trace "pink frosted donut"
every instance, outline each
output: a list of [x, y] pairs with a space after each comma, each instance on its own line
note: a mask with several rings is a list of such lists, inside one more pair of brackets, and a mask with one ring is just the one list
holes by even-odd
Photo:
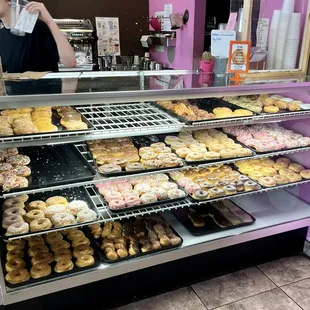
[[132, 207], [140, 205], [141, 202], [139, 197], [133, 196], [127, 196], [129, 197], [125, 198], [125, 202], [127, 206], [128, 207]]
[[131, 190], [132, 190], [132, 185], [127, 181], [117, 184], [117, 186], [118, 190], [122, 192], [122, 191]]
[[106, 201], [118, 200], [123, 198], [122, 194], [119, 192], [113, 191], [105, 195], [104, 196]]
[[193, 182], [190, 183], [185, 186], [185, 188], [186, 192], [190, 194], [194, 194], [197, 191], [201, 190], [201, 187]]
[[113, 200], [109, 202], [109, 206], [112, 210], [116, 210], [123, 209], [126, 207], [125, 201], [121, 199], [115, 199], [117, 200]]

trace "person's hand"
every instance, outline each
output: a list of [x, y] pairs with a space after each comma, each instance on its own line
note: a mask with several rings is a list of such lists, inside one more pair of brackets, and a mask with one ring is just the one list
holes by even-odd
[[48, 11], [43, 3], [35, 2], [30, 2], [26, 5], [25, 9], [31, 14], [36, 13], [34, 12], [39, 12], [39, 18], [44, 22], [47, 24], [48, 24], [54, 21], [52, 17]]

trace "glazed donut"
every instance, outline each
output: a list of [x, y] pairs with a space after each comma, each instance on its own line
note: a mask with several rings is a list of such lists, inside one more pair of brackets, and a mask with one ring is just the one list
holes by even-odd
[[49, 264], [53, 262], [54, 260], [53, 254], [49, 252], [40, 252], [33, 256], [31, 260], [32, 265], [35, 265], [40, 263]]
[[267, 177], [272, 177], [276, 175], [277, 175], [277, 170], [273, 168], [269, 167], [266, 167], [262, 169], [262, 174]]
[[193, 194], [193, 198], [197, 200], [205, 200], [209, 198], [209, 193], [207, 191], [203, 190], [199, 190], [197, 191]]
[[62, 213], [57, 213], [53, 215], [51, 219], [54, 226], [55, 227], [60, 227], [72, 225], [76, 223], [75, 218], [72, 214], [64, 212]]
[[25, 262], [22, 258], [16, 257], [15, 257], [6, 262], [5, 266], [5, 270], [8, 272], [10, 272], [16, 269], [24, 269], [26, 267], [26, 263]]
[[78, 256], [87, 255], [93, 255], [94, 253], [94, 252], [93, 248], [88, 245], [80, 245], [76, 247], [75, 248], [73, 252], [73, 256], [76, 258], [80, 257]]
[[287, 168], [282, 168], [284, 169], [280, 169], [279, 172], [280, 175], [287, 176], [287, 174], [292, 173], [292, 170], [291, 170]]
[[56, 264], [55, 268], [53, 269], [58, 273], [60, 273], [72, 270], [74, 266], [73, 262], [71, 260], [61, 259], [63, 260], [59, 260]]
[[25, 255], [23, 250], [20, 250], [17, 249], [7, 252], [6, 259], [8, 261], [14, 258], [23, 258], [24, 256]]
[[170, 145], [176, 142], [180, 142], [180, 141], [179, 137], [175, 136], [166, 136], [164, 141], [166, 141], [164, 142], [168, 145]]
[[97, 218], [98, 217], [96, 212], [92, 210], [89, 209], [87, 210], [82, 211], [77, 214], [76, 219], [78, 223], [83, 223], [95, 221]]
[[183, 142], [173, 142], [170, 146], [171, 149], [176, 151], [177, 150], [181, 148], [185, 148], [188, 146]]
[[270, 113], [277, 113], [281, 110], [277, 107], [275, 106], [265, 106], [263, 110], [265, 111], [263, 112]]
[[60, 249], [55, 251], [54, 254], [54, 260], [57, 262], [64, 259], [66, 260], [70, 260], [72, 259], [72, 255], [70, 249], [66, 248], [62, 248]]
[[67, 206], [68, 204], [67, 199], [65, 197], [59, 196], [53, 196], [55, 197], [51, 197], [46, 200], [46, 202], [45, 202], [47, 207], [55, 205], [62, 205]]
[[67, 237], [68, 240], [72, 241], [76, 239], [83, 238], [85, 238], [85, 234], [82, 231], [78, 230], [72, 230], [68, 232]]
[[274, 178], [270, 177], [265, 177], [261, 178], [258, 180], [261, 185], [265, 187], [273, 187], [277, 185], [277, 184]]
[[45, 218], [44, 212], [40, 210], [31, 210], [33, 211], [29, 211], [25, 216], [25, 218], [24, 216], [26, 222], [30, 223], [34, 220], [38, 219], [42, 219]]
[[289, 181], [285, 176], [279, 175], [277, 175], [272, 178], [276, 181], [277, 185], [281, 185], [289, 183]]
[[51, 228], [52, 226], [52, 224], [50, 220], [46, 218], [41, 218], [39, 219], [33, 220], [30, 224], [30, 231], [32, 232], [36, 232], [44, 230], [47, 230]]
[[302, 170], [306, 170], [305, 169], [302, 165], [295, 163], [291, 163], [293, 164], [290, 164], [288, 168], [294, 172], [296, 173], [300, 173]]
[[[257, 181], [265, 176], [264, 175], [262, 172], [258, 171], [255, 171], [249, 174], [249, 178], [253, 179], [253, 180]], [[240, 182], [240, 179], [239, 180]]]
[[257, 189], [260, 187], [253, 181], [248, 181], [244, 183], [244, 190], [247, 191], [252, 191]]
[[44, 201], [33, 201], [32, 203], [31, 201], [27, 207], [28, 212], [29, 211], [36, 210], [40, 210], [44, 211], [46, 209], [46, 205]]
[[41, 254], [39, 253], [47, 252], [45, 253], [49, 252], [49, 251], [48, 247], [44, 244], [38, 244], [33, 246], [28, 249], [28, 254], [30, 257], [34, 257], [37, 254]]
[[59, 232], [50, 232], [52, 233], [48, 233], [45, 237], [45, 239], [48, 244], [51, 244], [55, 242], [63, 240], [63, 235]]
[[70, 244], [68, 242], [64, 240], [60, 240], [60, 241], [55, 242], [50, 245], [50, 247], [51, 251], [56, 252], [56, 251], [64, 248], [66, 249], [70, 248]]
[[210, 160], [219, 159], [221, 157], [220, 153], [216, 152], [205, 152], [204, 155], [204, 159], [206, 160]]
[[25, 269], [15, 269], [8, 273], [7, 274], [5, 277], [6, 281], [10, 283], [11, 284], [17, 284], [28, 281], [30, 279], [30, 275], [28, 271]]
[[8, 251], [17, 250], [23, 250], [25, 247], [25, 241], [23, 240], [15, 240], [11, 241], [6, 244], [6, 248]]
[[8, 157], [5, 161], [13, 166], [26, 166], [30, 164], [30, 158], [28, 156], [24, 155], [15, 155]]
[[192, 162], [195, 161], [203, 161], [204, 159], [204, 153], [192, 152], [190, 152], [186, 157], [186, 161]]
[[17, 207], [23, 209], [25, 208], [25, 206], [24, 202], [17, 200], [14, 198], [9, 198], [11, 199], [7, 199], [4, 203], [3, 206], [3, 210], [9, 209], [10, 208]]
[[45, 277], [51, 274], [51, 269], [50, 265], [49, 265], [45, 263], [38, 263], [31, 267], [30, 274], [33, 279], [36, 279]]
[[274, 168], [279, 171], [279, 170], [283, 169], [288, 168], [289, 165], [285, 164], [287, 163], [281, 162], [279, 163], [275, 163]]
[[223, 149], [219, 151], [219, 153], [222, 159], [223, 158], [233, 158], [237, 156], [236, 151], [231, 149]]
[[5, 217], [2, 221], [2, 227], [5, 229], [9, 229], [7, 228], [13, 224], [22, 223], [24, 222], [24, 221], [22, 217], [23, 216], [17, 215], [13, 215]]
[[45, 243], [43, 237], [39, 236], [32, 236], [34, 237], [30, 237], [28, 241], [28, 246], [31, 247], [32, 247], [39, 244], [44, 245], [45, 245]]
[[72, 241], [72, 247], [74, 248], [80, 245], [90, 245], [90, 243], [89, 239], [85, 237], [80, 237], [82, 238], [77, 238]]
[[189, 148], [179, 148], [181, 149], [177, 149], [176, 152], [177, 155], [182, 158], [186, 158], [188, 154], [192, 152]]
[[103, 174], [107, 174], [120, 172], [122, 171], [122, 167], [118, 165], [114, 164], [106, 164], [99, 166], [98, 171]]
[[81, 200], [75, 200], [71, 202], [70, 202], [67, 207], [67, 211], [72, 214], [72, 215], [77, 216], [78, 213], [85, 210], [88, 210], [88, 206], [86, 202]]
[[290, 159], [283, 157], [282, 158], [278, 158], [276, 161], [277, 165], [278, 163], [280, 164], [284, 164], [286, 165], [286, 169], [291, 163]]
[[209, 199], [210, 198], [220, 197], [225, 195], [225, 193], [222, 189], [215, 187], [209, 190], [209, 197], [210, 195]]
[[12, 208], [6, 209], [3, 213], [3, 218], [5, 218], [11, 216], [18, 215], [23, 216], [27, 213], [26, 212], [23, 208], [13, 207]]
[[301, 178], [300, 174], [293, 172], [292, 173], [288, 173], [286, 176], [290, 183], [302, 181], [302, 176]]
[[310, 170], [303, 170], [300, 172], [300, 176], [305, 179], [310, 179]]
[[77, 267], [81, 268], [90, 266], [94, 265], [95, 261], [93, 256], [89, 255], [83, 255], [78, 257], [77, 258], [76, 263], [75, 263]]
[[57, 204], [55, 205], [51, 205], [44, 209], [45, 217], [49, 218], [50, 219], [57, 213], [64, 213], [66, 212], [66, 208], [64, 204]]

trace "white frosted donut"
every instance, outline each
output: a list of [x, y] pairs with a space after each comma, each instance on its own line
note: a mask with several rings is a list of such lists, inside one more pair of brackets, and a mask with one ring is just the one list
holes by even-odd
[[77, 216], [78, 213], [82, 211], [88, 210], [89, 209], [87, 203], [84, 201], [80, 200], [77, 200], [70, 202], [67, 207], [67, 211], [71, 214], [75, 216]]
[[11, 225], [7, 228], [6, 236], [15, 235], [24, 234], [29, 232], [29, 227], [28, 223], [24, 222], [19, 222]]
[[44, 208], [45, 217], [50, 219], [52, 218], [54, 214], [58, 213], [62, 213], [66, 212], [66, 208], [65, 205], [61, 204], [57, 204], [49, 206], [45, 209]]
[[54, 226], [57, 227], [61, 227], [75, 224], [75, 218], [72, 214], [64, 212], [62, 213], [57, 213], [53, 215], [51, 219]]
[[13, 215], [5, 217], [2, 221], [2, 226], [4, 229], [8, 229], [9, 226], [15, 223], [17, 223], [24, 222], [23, 217], [19, 215]]
[[97, 214], [93, 210], [87, 209], [89, 210], [79, 212], [77, 215], [77, 222], [80, 223], [89, 222], [93, 221], [97, 219]]

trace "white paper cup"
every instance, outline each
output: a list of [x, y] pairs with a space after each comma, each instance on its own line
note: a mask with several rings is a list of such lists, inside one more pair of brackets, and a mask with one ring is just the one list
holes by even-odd
[[284, 0], [283, 2], [282, 9], [282, 13], [287, 13], [289, 14], [294, 12], [295, 0]]
[[291, 16], [288, 31], [287, 36], [287, 40], [294, 39], [298, 39], [300, 38], [301, 24], [301, 14], [299, 13], [293, 13]]
[[280, 21], [281, 14], [281, 10], [274, 10], [273, 13], [271, 24], [270, 28], [273, 29], [278, 29]]

